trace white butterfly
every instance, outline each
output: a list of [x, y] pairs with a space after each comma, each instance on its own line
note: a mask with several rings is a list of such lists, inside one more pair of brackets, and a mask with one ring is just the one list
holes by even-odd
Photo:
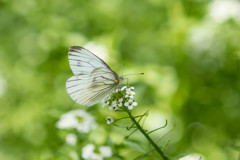
[[112, 70], [105, 62], [91, 52], [84, 48], [79, 46], [73, 46], [69, 48], [68, 56], [69, 62], [71, 69], [74, 74], [75, 75], [67, 80], [66, 85], [67, 91], [69, 95], [73, 100], [79, 104], [84, 105], [91, 106], [99, 102], [111, 92], [115, 90], [123, 79], [123, 77], [119, 77], [117, 73]]

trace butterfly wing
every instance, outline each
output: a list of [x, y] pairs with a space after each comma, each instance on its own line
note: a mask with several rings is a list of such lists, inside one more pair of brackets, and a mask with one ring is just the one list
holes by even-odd
[[73, 73], [76, 75], [83, 74], [90, 74], [91, 72], [92, 71], [97, 68], [105, 68], [113, 72], [109, 66], [102, 60], [91, 52], [84, 48], [79, 46], [74, 46], [70, 47], [68, 55], [69, 63]]
[[74, 74], [74, 76], [68, 79], [66, 83], [67, 91], [71, 98], [76, 102], [82, 105], [86, 105], [91, 106], [97, 103], [103, 99], [107, 95], [115, 89], [118, 85], [115, 80], [119, 79], [118, 75], [113, 71], [111, 69], [107, 64], [98, 57], [89, 51], [81, 47], [74, 46], [69, 49], [69, 60], [70, 66]]

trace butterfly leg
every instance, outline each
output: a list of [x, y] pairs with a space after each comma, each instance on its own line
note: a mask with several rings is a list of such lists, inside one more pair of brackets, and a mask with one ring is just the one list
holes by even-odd
[[123, 78], [127, 80], [127, 87], [128, 85], [129, 79], [127, 78]]

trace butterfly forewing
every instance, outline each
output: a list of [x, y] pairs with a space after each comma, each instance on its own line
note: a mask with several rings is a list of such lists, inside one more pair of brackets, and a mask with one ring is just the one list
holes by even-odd
[[71, 98], [76, 102], [82, 105], [86, 105], [90, 106], [95, 104], [102, 100], [106, 96], [115, 89], [119, 85], [116, 82], [119, 78], [117, 74], [113, 71], [111, 69], [107, 64], [98, 57], [89, 51], [81, 47], [77, 46], [74, 46], [69, 49], [68, 59], [69, 57], [69, 63], [72, 70], [75, 76], [68, 79], [66, 83], [67, 91]]
[[103, 61], [98, 57], [91, 52], [81, 47], [77, 46], [74, 46], [69, 49], [68, 57], [70, 65], [70, 66], [72, 70], [75, 75], [81, 74], [82, 72], [86, 74], [86, 72], [89, 73], [94, 69], [99, 68], [106, 68], [111, 70], [109, 66]]

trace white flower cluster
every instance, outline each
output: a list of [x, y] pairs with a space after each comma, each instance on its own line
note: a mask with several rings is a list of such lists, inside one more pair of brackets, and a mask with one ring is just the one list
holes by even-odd
[[96, 149], [96, 148], [94, 144], [89, 144], [85, 146], [82, 150], [82, 158], [85, 160], [102, 160], [106, 157], [111, 157], [112, 155], [112, 151], [110, 147], [106, 146], [101, 146], [98, 148], [97, 149], [98, 149], [98, 153], [94, 152]]
[[56, 127], [60, 129], [73, 129], [73, 128], [77, 129], [78, 132], [83, 133], [87, 133], [91, 130], [96, 128], [97, 124], [96, 124], [94, 119], [90, 114], [83, 110], [79, 109], [77, 110], [73, 110], [66, 113], [61, 116], [60, 120], [56, 123]]
[[103, 107], [107, 105], [109, 106], [109, 110], [118, 110], [120, 106], [121, 107], [123, 106], [128, 107], [129, 110], [132, 110], [134, 106], [137, 106], [137, 102], [134, 101], [136, 100], [133, 100], [135, 93], [133, 90], [134, 90], [134, 87], [129, 87], [125, 86], [120, 89], [117, 89], [114, 94], [108, 96], [103, 102]]
[[[109, 106], [109, 110], [113, 110], [115, 111], [121, 109], [126, 109], [131, 110], [135, 107], [133, 106], [137, 106], [137, 102], [133, 99], [135, 94], [134, 89], [134, 87], [129, 87], [125, 86], [120, 89], [118, 89], [112, 94], [107, 97], [103, 102], [103, 107], [105, 106]], [[112, 117], [107, 117], [106, 120], [107, 120], [107, 124], [109, 124], [113, 123], [113, 121]]]

